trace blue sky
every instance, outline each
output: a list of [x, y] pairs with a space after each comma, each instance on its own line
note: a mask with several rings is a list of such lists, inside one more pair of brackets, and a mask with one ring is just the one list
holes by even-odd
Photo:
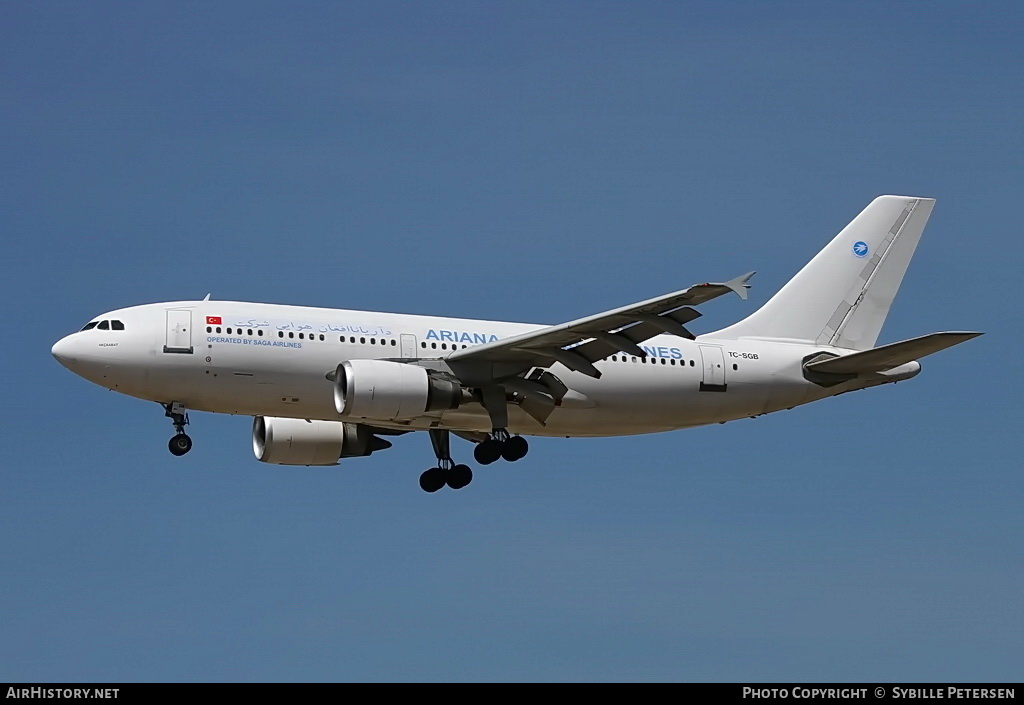
[[[1020, 459], [1020, 216], [1024, 52], [1020, 3], [132, 3], [9, 3], [0, 6], [2, 285], [8, 309], [2, 420], [7, 437], [0, 489], [0, 681], [363, 680], [757, 680], [1020, 680], [1024, 628]], [[482, 469], [468, 490], [424, 495], [415, 480], [433, 459], [426, 437], [402, 437], [391, 451], [329, 469], [280, 469], [252, 459], [247, 418], [193, 414], [194, 452], [179, 460], [166, 453], [170, 425], [157, 406], [104, 391], [62, 369], [48, 354], [52, 343], [99, 312], [137, 303], [203, 297], [555, 323], [706, 281], [758, 270], [750, 301], [718, 300], [704, 307], [703, 331], [723, 326], [762, 303], [868, 202], [882, 192], [937, 197], [938, 204], [882, 336], [884, 343], [943, 329], [982, 329], [987, 335], [927, 360], [917, 380], [761, 418], [645, 438], [535, 441], [527, 460]]]

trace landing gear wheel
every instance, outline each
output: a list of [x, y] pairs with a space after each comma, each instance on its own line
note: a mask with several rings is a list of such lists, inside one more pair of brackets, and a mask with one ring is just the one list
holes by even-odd
[[185, 412], [185, 406], [179, 402], [172, 402], [167, 404], [161, 403], [165, 411], [165, 416], [171, 419], [176, 432], [176, 435], [169, 440], [168, 447], [172, 455], [177, 456], [181, 456], [189, 452], [192, 447], [192, 441], [189, 436], [185, 434], [184, 427], [189, 424], [188, 416]]
[[447, 472], [446, 484], [452, 489], [457, 490], [466, 487], [472, 480], [473, 475], [471, 470], [467, 465], [461, 464], [455, 466]]
[[183, 432], [172, 437], [168, 444], [169, 451], [175, 456], [181, 456], [189, 452], [193, 445], [190, 437]]
[[429, 493], [433, 493], [441, 489], [446, 483], [446, 473], [440, 468], [436, 467], [429, 469], [422, 473], [419, 479], [419, 483], [422, 490]]
[[493, 439], [489, 439], [478, 443], [474, 450], [474, 457], [477, 462], [482, 465], [488, 465], [495, 462], [501, 457], [503, 444], [499, 441]]
[[523, 458], [527, 453], [529, 448], [527, 440], [520, 436], [514, 436], [505, 441], [502, 445], [501, 451], [501, 455], [506, 461], [513, 462]]

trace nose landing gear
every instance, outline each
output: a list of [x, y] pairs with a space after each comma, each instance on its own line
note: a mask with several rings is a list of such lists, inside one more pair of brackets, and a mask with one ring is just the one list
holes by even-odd
[[165, 416], [171, 419], [176, 432], [174, 436], [168, 441], [168, 448], [171, 454], [175, 456], [181, 456], [187, 453], [191, 450], [193, 444], [191, 438], [184, 432], [184, 427], [190, 423], [184, 405], [178, 402], [173, 402], [168, 404], [162, 404], [165, 410]]

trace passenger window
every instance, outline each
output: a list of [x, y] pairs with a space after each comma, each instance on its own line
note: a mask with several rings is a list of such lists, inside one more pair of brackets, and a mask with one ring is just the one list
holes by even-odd
[[393, 347], [397, 345], [396, 341], [393, 338], [390, 342], [391, 346], [393, 346]]
[[322, 334], [320, 334], [319, 337], [320, 340], [323, 341], [325, 340], [325, 336]]
[[290, 332], [289, 331], [288, 336], [290, 339], [294, 339], [294, 332]]
[[220, 328], [219, 325], [216, 329], [216, 331], [219, 335], [222, 331], [221, 326]]
[[207, 326], [206, 331], [207, 329], [207, 333], [212, 333], [212, 328], [211, 326]]
[[94, 328], [98, 325], [98, 321], [93, 321], [88, 323], [80, 330], [83, 331], [89, 330]]
[[226, 334], [231, 335], [232, 333], [232, 329], [231, 327], [227, 327], [226, 330]]
[[299, 335], [299, 340], [304, 339], [304, 334], [300, 332]]
[[[421, 348], [425, 349], [427, 346], [426, 342], [421, 342]], [[91, 324], [94, 325], [96, 324]]]
[[103, 330], [108, 330], [109, 328], [109, 321], [105, 320], [101, 322], [100, 322], [98, 326], [98, 329]]
[[278, 331], [279, 338], [283, 338], [284, 336], [284, 335], [283, 331]]
[[695, 365], [695, 361], [693, 360], [691, 360], [689, 364], [690, 364], [691, 367], [694, 367]]
[[111, 320], [111, 326], [112, 330], [125, 330], [123, 322], [116, 320]]
[[262, 329], [258, 329], [257, 331], [257, 335], [261, 337], [263, 336], [263, 332]]
[[664, 365], [666, 365], [667, 364], [666, 359], [662, 358], [661, 360], [661, 364]]
[[366, 344], [366, 339], [363, 337], [361, 337], [360, 340], [360, 344]]
[[253, 335], [253, 331], [252, 329], [248, 329], [247, 332], [248, 335], [251, 336]]

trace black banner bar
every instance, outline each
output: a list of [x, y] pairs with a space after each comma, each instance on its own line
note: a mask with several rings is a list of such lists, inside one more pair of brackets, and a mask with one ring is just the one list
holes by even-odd
[[[724, 697], [748, 701], [783, 700], [801, 702], [846, 701], [894, 701], [919, 703], [939, 701], [994, 700], [1013, 701], [1020, 690], [1019, 683], [869, 683], [746, 683], [674, 683], [684, 692], [695, 696]], [[270, 695], [279, 688], [282, 696], [312, 695], [355, 683], [295, 683], [291, 684], [243, 683], [73, 683], [20, 683], [16, 684], [0, 684], [0, 693], [6, 702], [37, 700], [65, 700], [102, 702], [129, 701], [161, 695], [187, 695], [187, 689], [207, 697], [222, 694], [226, 697], [241, 697], [249, 688], [255, 697]]]

